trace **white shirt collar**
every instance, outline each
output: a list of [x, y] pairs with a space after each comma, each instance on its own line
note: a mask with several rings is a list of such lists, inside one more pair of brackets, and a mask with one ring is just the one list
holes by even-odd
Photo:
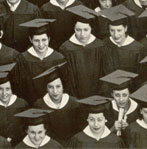
[[132, 37], [128, 36], [127, 37], [122, 45], [118, 45], [113, 39], [111, 36], [109, 38], [111, 41], [112, 42], [119, 47], [125, 46], [130, 44], [135, 41], [134, 40]]
[[11, 95], [10, 100], [7, 106], [4, 104], [2, 104], [4, 103], [0, 101], [0, 105], [4, 107], [9, 107], [10, 106], [16, 101], [17, 97], [16, 95], [12, 94], [12, 97]]
[[107, 137], [111, 132], [108, 128], [109, 127], [105, 126], [104, 131], [104, 132], [101, 137], [102, 138], [97, 138], [95, 137], [90, 129], [89, 125], [87, 126], [86, 127], [83, 131], [84, 133], [90, 137], [91, 137], [97, 140], [98, 141], [103, 138]]
[[0, 51], [2, 47], [2, 43], [0, 43]]
[[56, 0], [50, 0], [50, 3], [56, 6], [62, 8], [60, 9], [64, 9], [69, 6], [75, 2], [75, 0], [69, 0], [66, 5], [65, 8], [60, 5], [59, 4]]
[[[28, 146], [35, 148], [38, 148], [33, 144], [28, 136], [28, 134], [23, 140], [24, 143]], [[49, 142], [51, 138], [50, 137], [46, 135], [44, 139], [42, 141], [40, 145], [40, 147], [43, 146]]]
[[[36, 52], [33, 47], [30, 47], [27, 51], [32, 55], [42, 60], [38, 55]], [[50, 55], [51, 55], [54, 50], [52, 48], [48, 47], [46, 54], [44, 58], [49, 56]]]
[[[78, 45], [82, 45], [82, 46], [84, 45], [80, 42], [79, 41], [76, 37], [74, 33], [70, 38], [69, 40], [74, 43]], [[96, 38], [95, 36], [91, 34], [90, 37], [90, 38], [87, 44], [85, 45], [87, 45], [93, 42]]]
[[[10, 4], [7, 0], [7, 3], [9, 6], [12, 12], [13, 11], [14, 12], [17, 8], [19, 5], [21, 1], [22, 0], [20, 0], [15, 4], [14, 5]], [[12, 8], [11, 9], [11, 7], [12, 7]]]
[[51, 99], [48, 93], [43, 97], [44, 102], [50, 107], [54, 109], [61, 109], [62, 108], [68, 103], [69, 99], [69, 95], [65, 93], [64, 93], [62, 97], [61, 104], [59, 106], [54, 103]]
[[[135, 101], [130, 98], [129, 97], [130, 102], [130, 106], [128, 110], [125, 115], [127, 115], [131, 113], [136, 110], [136, 109], [138, 105]], [[115, 100], [112, 100], [112, 106], [114, 110], [119, 111], [119, 109], [118, 108]]]
[[135, 4], [141, 8], [142, 8], [142, 6], [139, 0], [134, 0]]
[[136, 122], [142, 127], [146, 129], [147, 129], [147, 125], [142, 118], [142, 120], [137, 119]]

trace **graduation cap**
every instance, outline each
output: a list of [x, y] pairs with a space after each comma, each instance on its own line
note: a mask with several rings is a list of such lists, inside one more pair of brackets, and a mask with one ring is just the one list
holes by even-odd
[[83, 5], [79, 5], [77, 6], [71, 7], [66, 9], [66, 11], [68, 11], [74, 14], [75, 16], [76, 14], [77, 19], [76, 20], [83, 23], [90, 23], [92, 19], [93, 19], [97, 16], [98, 16], [100, 15], [93, 10]]
[[107, 19], [108, 19], [109, 23], [109, 24], [114, 25], [118, 25], [127, 24], [128, 18], [135, 15], [135, 13], [130, 10], [123, 5], [121, 4], [116, 6], [115, 6], [108, 9], [105, 9], [99, 12], [99, 15]]
[[39, 75], [33, 78], [34, 79], [38, 79], [42, 77], [44, 77], [46, 81], [47, 84], [58, 78], [60, 78], [59, 71], [59, 69], [67, 63], [66, 61], [62, 63], [61, 63], [50, 68], [45, 71]]
[[20, 24], [20, 26], [29, 28], [30, 32], [30, 35], [37, 35], [45, 33], [48, 33], [49, 31], [49, 23], [51, 23], [55, 21], [55, 19], [49, 19], [37, 18], [39, 19], [35, 19], [24, 23]]
[[137, 77], [138, 75], [138, 74], [122, 70], [117, 70], [101, 78], [100, 79], [100, 80], [105, 82], [109, 84], [112, 88], [113, 90], [118, 89], [116, 90], [121, 90], [127, 88], [128, 88], [129, 84], [129, 83], [132, 79]]
[[13, 63], [9, 64], [0, 66], [0, 84], [3, 84], [9, 81], [9, 72], [12, 70], [16, 63]]
[[135, 100], [136, 100], [140, 103], [142, 107], [146, 107], [147, 109], [147, 84], [144, 84], [144, 85], [139, 88], [139, 89], [134, 92], [135, 93], [130, 94], [130, 97], [134, 99]]
[[146, 57], [142, 59], [139, 63], [147, 63], [147, 55]]
[[48, 110], [40, 109], [33, 108], [29, 109], [25, 111], [18, 113], [13, 116], [22, 118], [27, 126], [32, 125], [44, 124], [46, 121], [46, 116], [52, 112], [54, 111], [52, 110]]
[[105, 106], [108, 102], [109, 104], [110, 98], [102, 96], [95, 95], [97, 96], [92, 96], [82, 99], [77, 102], [81, 103], [84, 107], [83, 108], [89, 113], [100, 113], [105, 111], [106, 110], [106, 106]]

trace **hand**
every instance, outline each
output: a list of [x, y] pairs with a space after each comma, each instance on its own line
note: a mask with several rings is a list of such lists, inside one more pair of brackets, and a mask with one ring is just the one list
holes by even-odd
[[128, 123], [126, 121], [122, 120], [122, 129], [125, 129], [128, 125]]
[[121, 130], [122, 125], [121, 121], [115, 121], [114, 126], [116, 130]]

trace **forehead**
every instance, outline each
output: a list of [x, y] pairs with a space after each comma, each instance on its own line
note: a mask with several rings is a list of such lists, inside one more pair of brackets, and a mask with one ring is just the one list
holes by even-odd
[[129, 93], [129, 92], [128, 88], [124, 88], [126, 89], [118, 90], [113, 90], [113, 93], [121, 93], [119, 94], [124, 93]]
[[77, 22], [76, 23], [75, 27], [78, 28], [89, 28], [90, 27], [89, 23]]
[[9, 81], [7, 82], [6, 82], [2, 84], [0, 84], [1, 89], [3, 87], [10, 87], [10, 81]]
[[40, 35], [33, 35], [33, 39], [39, 39], [48, 38], [47, 34], [45, 33], [44, 33]]
[[123, 29], [126, 28], [122, 25], [113, 25], [109, 24], [109, 28], [112, 29]]
[[28, 126], [28, 130], [39, 131], [40, 130], [44, 130], [45, 128], [44, 129], [44, 124], [37, 124], [39, 125]]
[[60, 78], [58, 78], [54, 80], [51, 82], [47, 84], [49, 85], [61, 85], [62, 83]]
[[104, 117], [104, 114], [102, 113], [95, 113], [97, 114], [93, 113], [89, 113], [89, 117], [92, 118], [97, 118]]

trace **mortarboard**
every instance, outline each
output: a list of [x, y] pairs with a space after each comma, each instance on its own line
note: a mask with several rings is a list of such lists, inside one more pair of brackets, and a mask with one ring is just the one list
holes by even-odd
[[49, 32], [49, 23], [51, 23], [55, 21], [55, 19], [47, 19], [37, 18], [39, 19], [35, 19], [24, 23], [20, 24], [20, 26], [29, 28], [31, 36], [32, 35], [36, 35], [34, 34], [38, 35], [44, 33]]
[[75, 20], [85, 23], [91, 23], [89, 22], [97, 16], [99, 16], [98, 13], [97, 13], [93, 10], [83, 5], [79, 5], [77, 6], [71, 7], [66, 9], [66, 11], [68, 11], [74, 14], [75, 16], [76, 14], [77, 19]]
[[145, 84], [142, 86], [137, 90], [131, 94], [130, 95], [131, 99], [132, 97], [133, 99], [138, 101], [142, 106], [143, 107], [147, 107], [147, 84]]
[[43, 124], [45, 123], [45, 119], [48, 113], [49, 115], [52, 111], [53, 113], [53, 110], [49, 110], [39, 109], [32, 108], [30, 109], [29, 109], [25, 111], [18, 113], [13, 116], [18, 117], [19, 117], [23, 119], [24, 119], [25, 124], [30, 125], [34, 125]]
[[105, 106], [108, 102], [109, 104], [110, 98], [96, 95], [95, 96], [91, 96], [80, 100], [78, 102], [82, 104], [84, 109], [89, 113], [100, 113], [105, 111], [106, 110], [106, 106]]
[[112, 85], [113, 90], [114, 89], [116, 89], [120, 90], [128, 87], [129, 85], [129, 83], [132, 79], [137, 77], [138, 75], [138, 74], [122, 70], [117, 70], [99, 79], [102, 81], [106, 82], [111, 85]]
[[58, 78], [60, 78], [59, 71], [60, 68], [67, 63], [66, 61], [62, 63], [61, 63], [50, 68], [39, 75], [33, 78], [34, 79], [38, 79], [42, 77], [44, 77], [46, 81], [47, 84]]
[[147, 55], [146, 57], [142, 59], [139, 63], [147, 63]]
[[0, 66], [0, 84], [1, 84], [5, 83], [9, 81], [9, 72], [12, 70], [16, 63], [13, 63], [9, 64]]
[[115, 6], [108, 9], [105, 9], [99, 12], [99, 15], [109, 20], [109, 23], [113, 25], [120, 25], [125, 23], [126, 24], [127, 24], [128, 18], [129, 17], [133, 16], [136, 14], [130, 10], [123, 5], [121, 4], [116, 6]]

